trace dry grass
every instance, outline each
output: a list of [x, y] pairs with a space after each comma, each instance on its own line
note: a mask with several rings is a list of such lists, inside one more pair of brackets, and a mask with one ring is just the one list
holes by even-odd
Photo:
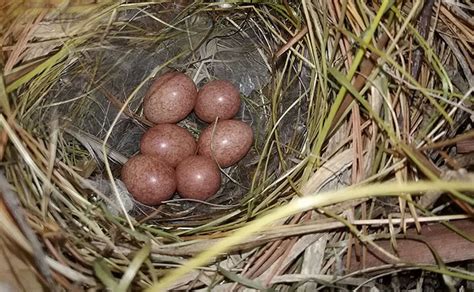
[[[242, 288], [309, 291], [331, 287], [350, 289], [376, 286], [378, 276], [413, 269], [444, 274], [445, 286], [454, 287], [456, 279], [474, 280], [472, 273], [438, 259], [432, 266], [400, 260], [395, 252], [377, 246], [377, 239], [388, 238], [397, 249], [397, 239], [412, 227], [421, 232], [428, 223], [445, 224], [472, 242], [474, 236], [455, 229], [449, 221], [470, 219], [473, 213], [472, 153], [456, 153], [456, 142], [473, 140], [473, 25], [467, 5], [422, 1], [407, 2], [375, 1], [370, 5], [360, 1], [228, 1], [224, 3], [87, 1], [6, 2], [2, 8], [2, 77], [0, 81], [0, 153], [3, 169], [0, 183], [3, 199], [0, 213], [2, 240], [19, 248], [13, 251], [33, 264], [43, 285], [61, 286], [64, 290], [108, 287], [116, 292], [131, 289], [210, 289], [224, 291]], [[131, 202], [118, 179], [119, 168], [138, 148], [135, 141], [150, 124], [142, 115], [141, 100], [150, 80], [170, 67], [186, 72], [199, 84], [210, 78], [229, 78], [241, 85], [245, 104], [238, 117], [252, 125], [257, 136], [251, 153], [238, 166], [224, 170], [226, 184], [208, 203], [174, 199], [154, 209]], [[374, 248], [401, 264], [388, 271], [374, 267], [349, 275], [353, 253], [363, 262], [369, 248]], [[180, 124], [197, 135], [204, 125], [192, 116]]]

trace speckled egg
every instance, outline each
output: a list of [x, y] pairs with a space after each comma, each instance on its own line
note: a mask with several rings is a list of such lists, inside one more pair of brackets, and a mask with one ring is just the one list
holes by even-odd
[[234, 120], [225, 120], [221, 121], [218, 121], [214, 128], [215, 123], [208, 126], [201, 134], [198, 141], [198, 154], [209, 157], [214, 158], [221, 167], [228, 167], [240, 161], [248, 152], [253, 142], [253, 133], [251, 127], [242, 121]]
[[175, 124], [158, 124], [145, 132], [142, 137], [140, 143], [140, 149], [141, 153], [146, 154], [155, 155], [167, 162], [170, 166], [175, 167], [183, 160], [187, 157], [196, 153], [196, 142], [193, 136], [185, 129], [180, 127]]
[[143, 107], [145, 117], [154, 124], [169, 123], [176, 123], [184, 119], [193, 109], [195, 105], [197, 96], [197, 89], [192, 79], [180, 72], [170, 72], [161, 76], [153, 82], [153, 83], [145, 96]]
[[224, 80], [215, 80], [206, 84], [199, 90], [194, 112], [203, 121], [210, 123], [214, 122], [217, 117], [222, 120], [232, 119], [236, 115], [240, 108], [241, 101], [239, 91], [231, 82]]
[[147, 205], [158, 205], [163, 201], [171, 198], [176, 190], [176, 177], [174, 169], [169, 165], [158, 157], [150, 155], [139, 154], [129, 159], [124, 165], [121, 171], [121, 178], [128, 190], [137, 201]]
[[221, 176], [220, 171], [216, 163], [208, 157], [194, 155], [196, 156], [191, 156], [182, 161], [176, 168], [177, 186], [177, 190], [181, 197], [185, 198], [201, 200], [205, 200], [211, 197], [219, 190], [221, 182]]

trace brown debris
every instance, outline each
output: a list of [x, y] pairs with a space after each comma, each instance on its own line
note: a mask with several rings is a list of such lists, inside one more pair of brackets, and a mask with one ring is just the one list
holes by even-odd
[[474, 152], [474, 140], [472, 137], [471, 139], [461, 140], [463, 141], [458, 141], [456, 144], [456, 149], [458, 154], [463, 154], [470, 153]]
[[[463, 237], [440, 223], [424, 226], [419, 236], [415, 230], [409, 230], [406, 236], [412, 239], [397, 239], [397, 253], [402, 263], [429, 264], [436, 264], [434, 254], [429, 250], [428, 244], [435, 250], [444, 263], [449, 263], [474, 259], [474, 223], [471, 219], [450, 223], [471, 239], [469, 240]], [[380, 252], [375, 251], [372, 247], [368, 246], [367, 251], [366, 263], [358, 262], [353, 253], [351, 261], [352, 265], [348, 268], [350, 272], [362, 269], [380, 266], [395, 262], [385, 258]], [[394, 254], [389, 238], [383, 240], [376, 240], [375, 243], [387, 251]]]

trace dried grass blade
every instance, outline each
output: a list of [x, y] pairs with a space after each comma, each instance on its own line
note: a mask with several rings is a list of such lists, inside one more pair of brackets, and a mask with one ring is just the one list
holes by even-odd
[[212, 249], [208, 249], [186, 263], [182, 266], [174, 270], [152, 286], [146, 291], [162, 291], [181, 277], [194, 269], [207, 263], [210, 259], [227, 250], [234, 245], [240, 242], [248, 237], [252, 234], [262, 229], [276, 220], [292, 215], [309, 210], [316, 207], [322, 207], [348, 200], [374, 196], [398, 196], [399, 193], [415, 193], [436, 190], [456, 190], [461, 191], [474, 190], [473, 183], [459, 182], [425, 181], [414, 182], [401, 184], [397, 183], [372, 184], [367, 186], [353, 187], [349, 193], [346, 189], [331, 192], [321, 193], [316, 196], [310, 196], [298, 199], [286, 205], [275, 209], [268, 214], [253, 221], [229, 236], [217, 242]]
[[146, 242], [143, 248], [139, 250], [129, 265], [129, 266], [122, 277], [115, 291], [122, 292], [126, 292], [131, 284], [135, 276], [139, 270], [143, 263], [148, 257], [150, 255], [151, 247], [151, 242]]
[[[327, 135], [329, 132], [336, 114], [347, 92], [347, 87], [342, 86], [339, 91], [327, 117], [316, 142], [312, 150], [312, 158], [308, 164], [303, 181], [308, 179], [314, 163], [320, 164], [321, 155], [320, 155], [323, 144], [326, 140]], [[370, 26], [364, 35], [360, 43], [361, 47], [356, 54], [346, 77], [347, 79], [351, 80], [360, 64], [363, 59], [366, 49], [372, 38], [382, 18], [390, 6], [393, 5], [392, 1], [386, 0], [382, 2], [374, 19]]]
[[106, 287], [108, 289], [111, 291], [116, 291], [118, 284], [118, 283], [117, 279], [113, 276], [111, 271], [107, 265], [107, 264], [103, 258], [98, 258], [100, 259], [95, 260], [93, 266], [94, 272], [96, 276]]
[[237, 283], [243, 286], [255, 289], [259, 291], [270, 291], [270, 289], [266, 288], [260, 281], [256, 280], [252, 280], [227, 270], [223, 268], [218, 264], [217, 267], [218, 272], [222, 274], [222, 275], [236, 283]]
[[38, 269], [41, 275], [46, 281], [50, 286], [53, 286], [52, 274], [50, 269], [46, 262], [46, 255], [36, 235], [32, 229], [27, 222], [24, 214], [24, 210], [22, 206], [20, 201], [17, 196], [12, 190], [13, 189], [2, 172], [0, 172], [0, 192], [2, 196], [4, 201], [19, 227], [22, 232], [29, 242], [33, 251], [32, 255], [34, 259]]

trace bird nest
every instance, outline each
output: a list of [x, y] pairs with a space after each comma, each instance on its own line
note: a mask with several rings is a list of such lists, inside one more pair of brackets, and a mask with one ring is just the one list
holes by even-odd
[[[0, 156], [2, 160], [0, 230], [2, 246], [34, 271], [35, 288], [133, 290], [194, 290], [230, 291], [242, 289], [290, 291], [314, 291], [318, 289], [393, 288], [410, 289], [410, 276], [440, 289], [467, 286], [474, 276], [467, 270], [473, 259], [472, 197], [473, 133], [472, 21], [464, 4], [380, 1], [362, 2], [281, 1], [153, 2], [127, 1], [89, 1], [6, 2], [2, 32], [1, 129]], [[242, 94], [242, 107], [235, 118], [244, 121], [254, 129], [254, 143], [245, 158], [236, 165], [221, 170], [223, 179], [219, 192], [206, 201], [184, 199], [176, 196], [158, 206], [146, 206], [133, 199], [120, 179], [120, 171], [126, 160], [139, 152], [139, 138], [152, 124], [143, 115], [143, 98], [153, 79], [168, 70], [184, 72], [199, 86], [213, 79], [231, 80]], [[192, 114], [178, 124], [197, 136], [207, 125]], [[447, 242], [467, 252], [454, 253]], [[30, 284], [13, 281], [10, 285], [23, 287]], [[442, 235], [443, 245], [434, 240]]]

